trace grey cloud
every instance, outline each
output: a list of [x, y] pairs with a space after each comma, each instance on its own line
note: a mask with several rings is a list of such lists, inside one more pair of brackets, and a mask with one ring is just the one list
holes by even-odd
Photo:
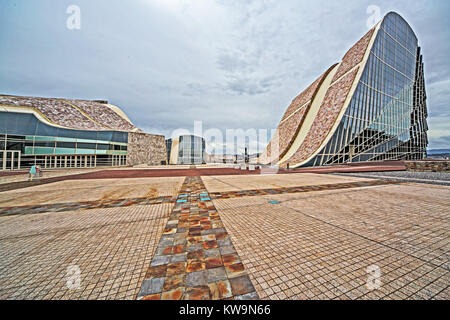
[[[192, 129], [194, 120], [203, 120], [205, 127], [225, 128], [275, 128], [289, 103], [332, 64], [339, 61], [347, 50], [366, 32], [367, 8], [373, 0], [350, 0], [340, 1], [318, 0], [277, 0], [145, 1], [78, 0], [82, 13], [82, 28], [80, 32], [65, 29], [65, 9], [72, 1], [31, 0], [15, 1], [0, 1], [0, 93], [94, 99], [105, 99], [120, 106], [137, 126], [150, 132], [168, 135], [176, 128]], [[405, 16], [417, 32], [424, 56], [430, 120], [430, 146], [446, 144], [449, 135], [450, 67], [448, 60], [450, 53], [450, 22], [446, 16], [450, 3], [445, 0], [416, 0], [412, 6], [411, 1], [401, 0], [395, 2], [385, 0], [376, 2], [383, 14], [392, 9]]]
[[430, 144], [429, 148], [432, 149], [450, 149], [450, 135], [446, 136], [440, 137], [433, 138], [435, 137], [430, 137]]

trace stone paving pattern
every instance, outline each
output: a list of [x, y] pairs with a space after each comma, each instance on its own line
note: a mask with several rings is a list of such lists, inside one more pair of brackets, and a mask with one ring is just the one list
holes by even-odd
[[[146, 267], [150, 261], [167, 221], [168, 215], [173, 204], [156, 205], [121, 208], [100, 209], [31, 215], [0, 217], [0, 299], [134, 299], [145, 274]], [[79, 266], [81, 279], [80, 289], [68, 289], [67, 284], [70, 274], [67, 269], [70, 266]]]
[[391, 172], [369, 172], [347, 173], [341, 173], [335, 175], [350, 176], [359, 177], [363, 177], [375, 179], [388, 179], [400, 181], [414, 182], [434, 184], [450, 186], [450, 172], [424, 172], [402, 171], [393, 171]]
[[[143, 204], [106, 208], [84, 208], [77, 210], [29, 214], [0, 215], [0, 299], [101, 299], [172, 298], [195, 299], [199, 298], [324, 299], [449, 299], [450, 205], [450, 187], [408, 183], [386, 185], [367, 178], [305, 173], [269, 175], [223, 175], [196, 177], [185, 177], [137, 178], [140, 172], [146, 177], [148, 170], [135, 169], [134, 178], [67, 180], [0, 193], [0, 203], [23, 204], [37, 205], [41, 201], [62, 204], [87, 201], [166, 197], [172, 200], [165, 203], [148, 205]], [[367, 288], [368, 273], [366, 268], [376, 264], [381, 270], [381, 287], [375, 291]], [[79, 289], [67, 289], [68, 267], [74, 265], [80, 268], [81, 284]], [[351, 188], [336, 187], [350, 184]], [[213, 199], [217, 193], [221, 198]], [[49, 198], [42, 197], [49, 192]]]
[[241, 176], [203, 176], [202, 179], [207, 190], [212, 193], [219, 192], [221, 193], [247, 190], [273, 189], [289, 188], [305, 186], [312, 186], [330, 184], [350, 183], [368, 181], [373, 181], [373, 179], [354, 177], [346, 177], [327, 174], [295, 173], [291, 173], [289, 174], [274, 174], [254, 175], [244, 178]]
[[[172, 208], [174, 203], [120, 207], [120, 208], [89, 209], [60, 212], [37, 213], [30, 215], [20, 213], [9, 216], [0, 215], [0, 299], [135, 299]], [[152, 178], [109, 180], [79, 180], [63, 181], [0, 193], [0, 204], [13, 198], [28, 195], [28, 202], [50, 199], [56, 197], [53, 191], [63, 192], [58, 199], [71, 201], [75, 197], [82, 201], [94, 195], [111, 200], [126, 195], [133, 197], [137, 192], [152, 197], [156, 195], [174, 197], [183, 183], [184, 178], [173, 178]], [[81, 271], [81, 288], [76, 290], [68, 289], [66, 285], [68, 277], [67, 267], [76, 264]], [[95, 195], [96, 189], [105, 191]], [[47, 193], [51, 194], [49, 198], [42, 197]]]
[[153, 300], [210, 300], [227, 299], [250, 300], [259, 298], [232, 243], [206, 190], [200, 177], [187, 177], [181, 189], [177, 201], [161, 238], [138, 295], [138, 299]]
[[7, 191], [0, 193], [0, 207], [20, 207], [30, 206], [45, 207], [51, 205], [71, 207], [74, 203], [95, 205], [96, 204], [119, 203], [125, 200], [139, 199], [139, 201], [144, 203], [153, 199], [162, 198], [170, 198], [176, 195], [184, 180], [184, 177], [167, 177], [165, 178], [114, 179], [100, 179], [85, 181], [87, 180], [69, 180], [46, 184], [31, 186], [24, 188]]
[[315, 192], [325, 190], [347, 189], [364, 187], [385, 185], [392, 184], [398, 184], [398, 181], [373, 180], [371, 181], [365, 181], [345, 183], [308, 186], [290, 187], [273, 189], [266, 189], [246, 190], [238, 191], [222, 192], [218, 192], [210, 193], [211, 199], [219, 199], [234, 198], [254, 196], [272, 194], [272, 195], [277, 194], [298, 193], [309, 192]]
[[[155, 198], [125, 198], [104, 200], [76, 202], [52, 203], [39, 205], [6, 207], [0, 207], [0, 216], [34, 214], [48, 212], [61, 212], [77, 210], [85, 210], [99, 208], [106, 208], [125, 207], [139, 205], [146, 205], [168, 203], [175, 203], [177, 197], [169, 196], [164, 196]], [[260, 189], [223, 192], [215, 192], [208, 194], [212, 199], [231, 198], [272, 194], [298, 193], [303, 192], [311, 192], [325, 190], [356, 188], [367, 186], [372, 186], [399, 183], [395, 181], [372, 180], [370, 181], [365, 181], [309, 186], [288, 187], [282, 188]]]
[[[449, 263], [450, 241], [450, 188], [417, 184], [402, 184], [357, 188], [346, 190], [329, 190], [310, 193], [296, 193], [213, 200], [225, 226], [261, 299], [450, 299], [450, 268]], [[375, 264], [381, 269], [381, 287], [376, 290], [368, 290], [367, 283], [369, 276], [366, 268]]]

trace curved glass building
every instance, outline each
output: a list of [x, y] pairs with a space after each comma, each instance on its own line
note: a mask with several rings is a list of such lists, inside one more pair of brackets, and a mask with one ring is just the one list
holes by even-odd
[[196, 136], [192, 135], [182, 135], [177, 138], [173, 139], [166, 140], [166, 145], [168, 161], [169, 164], [200, 164], [205, 163], [205, 140], [201, 137]]
[[427, 114], [423, 64], [422, 57], [417, 37], [406, 21], [398, 13], [390, 12], [346, 53], [341, 62], [332, 66], [304, 91], [292, 101], [282, 118], [274, 136], [259, 160], [260, 163], [294, 167], [331, 165], [352, 162], [412, 159], [421, 159], [426, 156], [427, 138]]

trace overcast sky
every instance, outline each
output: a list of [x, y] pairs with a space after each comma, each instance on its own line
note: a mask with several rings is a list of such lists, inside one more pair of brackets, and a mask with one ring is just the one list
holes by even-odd
[[[177, 128], [193, 129], [194, 120], [203, 120], [203, 129], [213, 128], [274, 129], [291, 100], [334, 63], [339, 62], [345, 53], [368, 29], [368, 20], [374, 13], [366, 11], [370, 5], [379, 6], [382, 15], [395, 10], [409, 22], [416, 34], [423, 49], [429, 112], [430, 148], [450, 148], [450, 24], [448, 16], [450, 12], [450, 0], [375, 1], [349, 0], [334, 1], [268, 0], [115, 0], [58, 0], [0, 0], [0, 93], [18, 95], [91, 99], [104, 99], [122, 108], [136, 125], [148, 132], [169, 136]], [[81, 29], [67, 29], [67, 8], [71, 5], [78, 5], [81, 11]]]

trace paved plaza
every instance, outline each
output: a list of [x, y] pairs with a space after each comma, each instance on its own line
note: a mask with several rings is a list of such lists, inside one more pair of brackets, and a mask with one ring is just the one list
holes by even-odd
[[185, 176], [151, 176], [148, 168], [121, 170], [90, 170], [85, 173], [67, 171], [52, 174], [50, 180], [28, 185], [17, 176], [13, 178], [0, 177], [0, 184], [9, 185], [0, 194], [0, 299], [6, 299], [349, 299], [450, 299], [450, 187], [379, 178], [307, 173], [273, 174], [240, 174], [240, 170], [229, 169], [214, 176], [214, 168], [207, 168], [207, 175], [197, 174], [187, 167]]

